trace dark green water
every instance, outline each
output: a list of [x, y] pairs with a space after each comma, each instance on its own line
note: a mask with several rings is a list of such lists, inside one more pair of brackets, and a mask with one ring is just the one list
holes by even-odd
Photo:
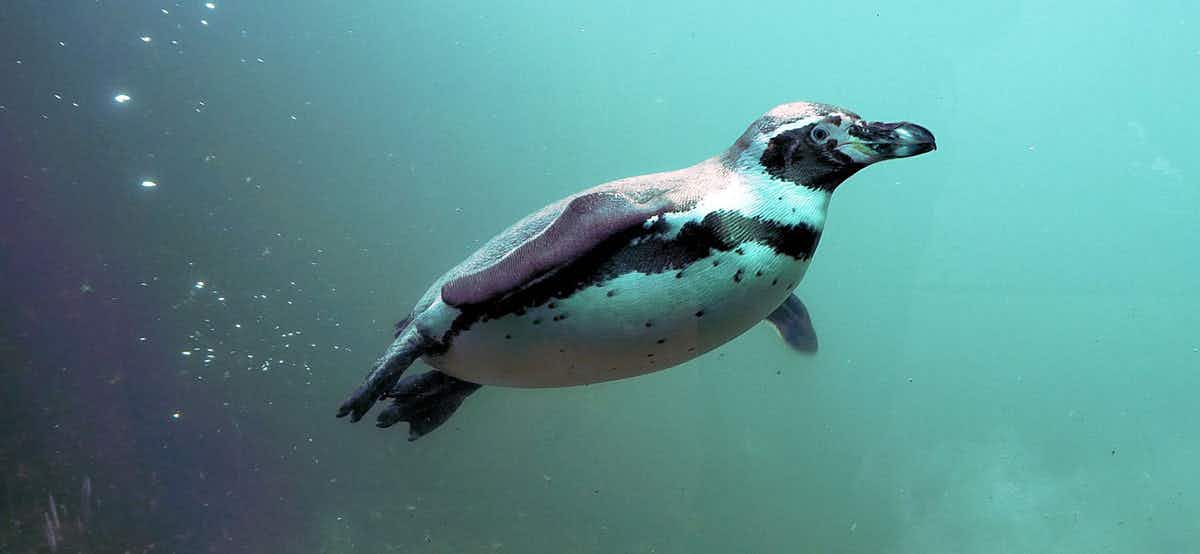
[[[1200, 436], [1196, 428], [1200, 373], [1200, 200], [1194, 138], [1200, 115], [1200, 8], [1189, 2], [922, 3], [514, 2], [332, 2], [6, 0], [0, 7], [0, 519], [0, 552], [28, 552], [989, 553], [1200, 553]], [[413, 444], [403, 433], [334, 419], [333, 411], [390, 339], [390, 327], [436, 277], [510, 222], [550, 201], [609, 179], [686, 166], [723, 150], [764, 110], [793, 99], [839, 103], [872, 119], [917, 121], [938, 134], [937, 153], [867, 169], [837, 191], [820, 250], [801, 288], [823, 342], [816, 357], [794, 355], [765, 324], [696, 362], [634, 380], [561, 390], [488, 390], [473, 397], [446, 427]]]

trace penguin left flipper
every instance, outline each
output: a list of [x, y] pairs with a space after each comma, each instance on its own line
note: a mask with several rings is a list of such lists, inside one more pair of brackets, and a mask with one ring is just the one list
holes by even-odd
[[550, 224], [486, 267], [457, 277], [445, 283], [441, 289], [441, 299], [452, 307], [482, 303], [517, 289], [548, 271], [581, 256], [615, 235], [642, 225], [651, 218], [671, 210], [675, 204], [665, 195], [657, 195], [644, 200], [638, 200], [619, 190], [604, 190], [580, 194], [565, 204]]
[[788, 299], [766, 318], [774, 325], [786, 344], [795, 350], [806, 353], [815, 353], [818, 349], [818, 340], [808, 311], [803, 303], [795, 294], [788, 296]]

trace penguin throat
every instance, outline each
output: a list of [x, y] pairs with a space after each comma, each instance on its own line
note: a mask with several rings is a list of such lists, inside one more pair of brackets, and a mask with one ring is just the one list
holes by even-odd
[[763, 172], [772, 178], [808, 188], [832, 193], [839, 186], [865, 166], [857, 164], [850, 164], [831, 167], [825, 166], [810, 166], [792, 165], [781, 168], [763, 167]]

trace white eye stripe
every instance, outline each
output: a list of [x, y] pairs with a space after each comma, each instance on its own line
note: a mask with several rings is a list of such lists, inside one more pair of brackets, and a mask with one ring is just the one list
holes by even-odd
[[824, 119], [825, 116], [814, 116], [782, 125], [766, 133], [765, 133], [759, 135], [768, 140], [773, 137], [785, 132], [796, 129], [801, 128]]
[[813, 116], [781, 125], [770, 130], [760, 133], [760, 139], [768, 141], [772, 138], [782, 133], [804, 127], [824, 120], [829, 117], [836, 116], [840, 119], [840, 124], [828, 126], [843, 130], [848, 128], [853, 125], [854, 118], [845, 113], [837, 112], [828, 114]]

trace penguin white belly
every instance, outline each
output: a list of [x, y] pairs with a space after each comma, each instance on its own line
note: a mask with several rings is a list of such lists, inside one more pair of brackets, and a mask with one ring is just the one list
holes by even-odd
[[762, 320], [785, 300], [807, 269], [808, 261], [787, 256], [759, 243], [745, 243], [735, 250], [716, 252], [680, 270], [670, 270], [657, 274], [629, 273], [525, 310], [521, 313], [478, 322], [456, 335], [447, 351], [424, 356], [430, 365], [454, 377], [479, 384], [521, 387], [557, 387], [602, 382], [645, 374], [683, 363], [734, 338]]

